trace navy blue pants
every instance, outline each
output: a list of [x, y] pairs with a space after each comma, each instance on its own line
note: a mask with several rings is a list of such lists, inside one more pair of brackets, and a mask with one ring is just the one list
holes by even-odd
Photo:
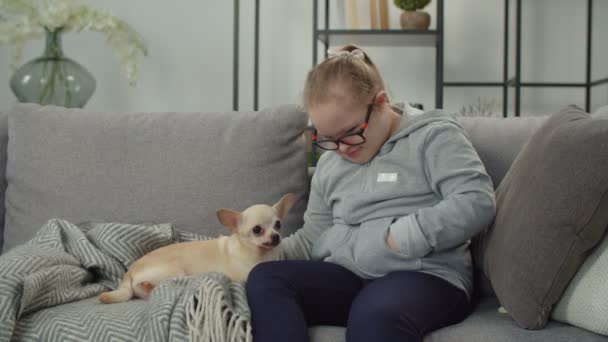
[[321, 325], [346, 326], [346, 341], [375, 341], [392, 342], [422, 341], [425, 334], [439, 328], [460, 322], [470, 313], [471, 304], [463, 290], [438, 277], [420, 272], [406, 271], [394, 272], [374, 280], [364, 280], [343, 267], [329, 262], [288, 260], [261, 263], [252, 269], [246, 284], [247, 298], [252, 313], [253, 342], [274, 342], [278, 341], [309, 342], [308, 326]]

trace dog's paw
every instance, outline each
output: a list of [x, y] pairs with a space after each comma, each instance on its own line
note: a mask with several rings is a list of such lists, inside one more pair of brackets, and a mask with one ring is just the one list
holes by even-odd
[[506, 314], [508, 313], [505, 308], [501, 306], [500, 308], [499, 306], [498, 312], [502, 314]]
[[104, 292], [97, 297], [100, 302], [106, 304], [108, 304], [113, 302], [113, 298], [111, 296], [108, 292]]

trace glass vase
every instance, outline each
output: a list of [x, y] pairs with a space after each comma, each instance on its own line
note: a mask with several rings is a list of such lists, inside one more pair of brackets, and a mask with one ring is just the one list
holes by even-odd
[[46, 45], [43, 55], [25, 64], [15, 71], [10, 81], [11, 89], [20, 102], [35, 103], [43, 105], [54, 105], [72, 108], [77, 107], [83, 107], [91, 97], [96, 87], [96, 82], [92, 74], [80, 64], [64, 56], [62, 48], [61, 34], [62, 28], [51, 31], [45, 28], [46, 34]]

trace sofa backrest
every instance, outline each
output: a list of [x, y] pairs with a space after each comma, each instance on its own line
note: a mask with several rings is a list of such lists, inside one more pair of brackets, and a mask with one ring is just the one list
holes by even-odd
[[485, 167], [493, 182], [494, 188], [496, 189], [508, 170], [511, 164], [525, 143], [530, 139], [532, 135], [546, 120], [549, 116], [535, 116], [537, 117], [499, 118], [477, 117], [458, 117], [459, 120], [467, 132]]
[[[90, 220], [116, 221], [134, 223], [157, 222], [172, 222], [180, 229], [213, 235], [224, 232], [215, 216], [215, 210], [220, 207], [239, 209], [258, 202], [274, 203], [286, 191], [298, 193], [299, 201], [289, 215], [286, 234], [301, 226], [309, 185], [307, 174], [305, 140], [302, 135], [307, 121], [306, 116], [295, 106], [282, 106], [255, 112], [203, 113], [99, 113], [76, 109], [21, 104], [6, 113], [0, 113], [0, 201], [0, 220], [7, 249], [30, 238], [48, 219], [58, 217], [75, 221]], [[461, 121], [497, 187], [519, 150], [546, 118], [542, 117], [518, 118], [482, 118], [462, 117]]]
[[[7, 181], [5, 206], [4, 251], [29, 239], [51, 218], [63, 218], [75, 223], [86, 221], [141, 223], [171, 222], [177, 229], [215, 236], [228, 232], [218, 221], [215, 210], [224, 207], [242, 210], [256, 203], [274, 204], [287, 192], [296, 193], [297, 201], [282, 225], [286, 235], [301, 226], [309, 188], [304, 134], [308, 117], [294, 105], [287, 105], [254, 112], [200, 113], [108, 113], [20, 103], [8, 113], [8, 145], [2, 145], [0, 150], [9, 157], [2, 164], [2, 179]], [[0, 137], [5, 137], [7, 125], [2, 122]]]

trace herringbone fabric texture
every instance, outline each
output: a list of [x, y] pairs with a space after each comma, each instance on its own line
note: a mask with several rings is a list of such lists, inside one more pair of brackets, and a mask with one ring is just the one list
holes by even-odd
[[[182, 277], [163, 282], [155, 288], [149, 300], [132, 300], [126, 303], [100, 304], [95, 297], [105, 290], [116, 287], [127, 267], [137, 259], [152, 250], [171, 243], [206, 238], [195, 234], [175, 231], [170, 224], [148, 225], [131, 225], [115, 223], [87, 223], [76, 225], [64, 220], [54, 219], [46, 223], [29, 242], [13, 249], [0, 257], [0, 341], [181, 341], [190, 340], [223, 341], [246, 341], [250, 339], [249, 311], [241, 283], [231, 283], [227, 277], [218, 273], [209, 273], [196, 277]], [[200, 307], [203, 301], [207, 307]]]

